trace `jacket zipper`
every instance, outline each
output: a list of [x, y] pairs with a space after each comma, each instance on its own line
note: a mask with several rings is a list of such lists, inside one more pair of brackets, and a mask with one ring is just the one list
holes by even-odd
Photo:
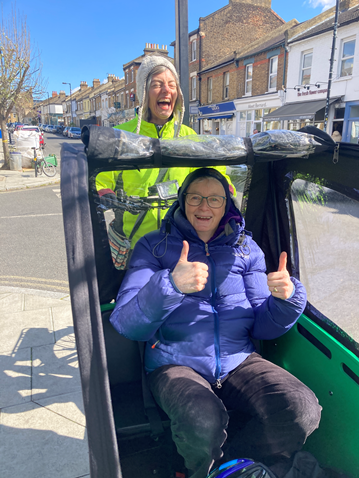
[[220, 389], [222, 386], [220, 378], [221, 368], [220, 352], [219, 327], [219, 317], [217, 312], [215, 308], [216, 302], [216, 292], [217, 294], [215, 271], [215, 265], [213, 260], [209, 252], [208, 245], [206, 242], [205, 247], [206, 256], [208, 256], [212, 266], [212, 274], [211, 283], [212, 297], [211, 304], [214, 315], [214, 336], [215, 358], [216, 359], [215, 384], [216, 388]]

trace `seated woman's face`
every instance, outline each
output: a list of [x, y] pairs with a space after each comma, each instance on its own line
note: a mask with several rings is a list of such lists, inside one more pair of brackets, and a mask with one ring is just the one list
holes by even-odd
[[[224, 214], [226, 205], [225, 199], [223, 200], [226, 196], [224, 188], [220, 182], [213, 178], [202, 178], [191, 183], [186, 192], [185, 210], [187, 219], [192, 225], [201, 239], [206, 243], [213, 236]], [[201, 197], [210, 197], [209, 202], [214, 206], [222, 205], [219, 207], [210, 207], [206, 199], [201, 199]], [[196, 199], [198, 203], [201, 200], [200, 204], [196, 206], [190, 205], [189, 202], [196, 202]]]

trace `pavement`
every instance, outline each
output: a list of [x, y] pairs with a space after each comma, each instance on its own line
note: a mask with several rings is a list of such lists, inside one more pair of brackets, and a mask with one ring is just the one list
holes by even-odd
[[1, 167], [3, 164], [3, 157], [0, 153], [0, 192], [38, 187], [43, 186], [51, 185], [60, 183], [60, 166], [57, 167], [57, 174], [53, 177], [48, 177], [43, 174], [39, 176], [35, 177], [35, 173], [34, 169], [23, 169], [19, 171], [11, 170], [2, 170]]
[[[89, 477], [89, 463], [86, 427], [70, 299], [68, 294], [0, 286], [0, 459], [0, 478], [82, 478]], [[0, 170], [0, 192], [50, 185], [60, 182], [59, 170], [55, 178], [41, 177], [34, 178], [34, 170], [12, 171]]]

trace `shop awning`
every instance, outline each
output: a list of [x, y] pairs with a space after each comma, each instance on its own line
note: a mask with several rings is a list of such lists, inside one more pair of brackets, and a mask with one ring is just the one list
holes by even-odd
[[233, 112], [232, 114], [220, 115], [214, 116], [216, 115], [208, 116], [203, 116], [198, 118], [198, 120], [211, 119], [225, 119], [232, 118], [234, 114]]
[[[262, 117], [264, 121], [273, 121], [305, 119], [314, 119], [317, 112], [322, 109], [326, 107], [326, 99], [311, 101], [306, 101], [287, 104]], [[329, 105], [340, 99], [340, 97], [336, 97], [329, 100]]]

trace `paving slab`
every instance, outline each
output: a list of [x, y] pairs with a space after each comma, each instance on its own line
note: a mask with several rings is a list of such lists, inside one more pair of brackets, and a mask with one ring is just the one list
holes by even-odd
[[57, 307], [53, 307], [51, 308], [55, 338], [56, 341], [60, 340], [63, 335], [68, 335], [74, 333], [73, 323], [73, 319], [71, 306], [68, 302], [66, 307], [66, 303], [61, 305]]
[[70, 303], [69, 301], [61, 299], [45, 297], [30, 295], [26, 294], [24, 297], [24, 310], [30, 310], [47, 308], [52, 307], [63, 307], [61, 306], [69, 307]]
[[0, 312], [5, 311], [19, 312], [23, 310], [24, 302], [24, 298], [23, 294], [19, 293], [3, 293], [0, 297]]
[[32, 352], [32, 398], [35, 402], [44, 398], [53, 397], [66, 393], [81, 391], [81, 386], [79, 368], [74, 334], [69, 334], [64, 336], [54, 344], [37, 347], [33, 347]]
[[0, 352], [15, 352], [19, 349], [50, 344], [55, 342], [52, 321], [52, 316], [49, 309], [43, 309], [39, 310], [35, 310], [16, 312], [10, 312], [6, 311], [1, 313]]
[[3, 409], [1, 414], [0, 455], [0, 462], [1, 478], [13, 478], [17, 477], [36, 478], [79, 478], [89, 474], [88, 450], [86, 431], [84, 427], [42, 406], [32, 403]]
[[82, 392], [74, 392], [44, 399], [36, 400], [36, 403], [59, 415], [85, 427], [86, 423], [83, 401]]
[[26, 348], [24, 349], [20, 349], [14, 354], [10, 353], [0, 354], [0, 408], [20, 404], [31, 401], [31, 348]]

